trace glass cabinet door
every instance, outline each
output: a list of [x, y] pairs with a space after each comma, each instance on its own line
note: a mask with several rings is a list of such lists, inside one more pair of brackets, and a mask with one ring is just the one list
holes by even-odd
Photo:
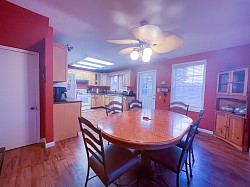
[[222, 72], [218, 74], [217, 90], [217, 93], [222, 94], [227, 94], [229, 91], [229, 80], [230, 72]]
[[230, 93], [232, 94], [239, 95], [246, 95], [247, 87], [248, 72], [247, 70], [249, 69], [245, 68], [244, 69], [232, 70], [231, 85]]

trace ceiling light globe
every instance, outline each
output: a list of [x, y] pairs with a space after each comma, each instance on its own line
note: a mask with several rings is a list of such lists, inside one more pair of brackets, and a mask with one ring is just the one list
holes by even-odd
[[146, 47], [148, 48], [143, 49], [143, 55], [150, 56], [152, 55], [152, 49], [150, 47]]
[[131, 51], [130, 58], [133, 60], [137, 60], [139, 57], [139, 53], [137, 51], [133, 51], [132, 53]]
[[142, 57], [142, 61], [145, 62], [149, 62], [150, 60], [150, 56], [146, 55], [143, 55]]

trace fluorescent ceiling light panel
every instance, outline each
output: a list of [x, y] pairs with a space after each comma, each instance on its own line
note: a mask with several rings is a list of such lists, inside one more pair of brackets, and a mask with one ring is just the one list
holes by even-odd
[[81, 61], [79, 61], [78, 64], [87, 65], [87, 66], [91, 66], [99, 68], [105, 67], [102, 65], [94, 64], [89, 62]]
[[97, 68], [85, 66], [77, 64], [73, 64], [72, 66], [82, 68], [89, 69], [93, 69], [91, 70], [97, 69]]
[[88, 57], [84, 59], [84, 60], [88, 61], [102, 64], [107, 65], [114, 65], [114, 63], [109, 62], [101, 60], [96, 59], [94, 58]]

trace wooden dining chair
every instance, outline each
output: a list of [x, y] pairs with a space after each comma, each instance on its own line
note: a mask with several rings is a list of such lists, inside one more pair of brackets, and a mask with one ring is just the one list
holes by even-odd
[[123, 104], [117, 101], [111, 101], [109, 104], [105, 105], [106, 114], [107, 116], [111, 113], [112, 114], [120, 112], [123, 112]]
[[132, 100], [129, 104], [129, 110], [131, 110], [135, 108], [142, 108], [142, 102], [138, 100]]
[[169, 111], [171, 111], [186, 115], [187, 115], [189, 109], [189, 105], [186, 104], [182, 102], [178, 101], [173, 101], [175, 102], [171, 102], [169, 105]]
[[[108, 145], [104, 147], [103, 144], [102, 132], [101, 129], [94, 127], [93, 124], [86, 119], [82, 117], [78, 117], [78, 119], [80, 126], [83, 138], [87, 156], [88, 162], [87, 177], [86, 175], [85, 187], [86, 187], [89, 180], [97, 176], [98, 176], [105, 186], [108, 186], [129, 170], [139, 165], [139, 158], [132, 152], [130, 150], [115, 144]], [[90, 167], [94, 171], [96, 175], [89, 178]], [[128, 185], [138, 182], [137, 177], [137, 178]]]
[[[153, 161], [171, 171], [176, 173], [176, 186], [179, 187], [179, 174], [182, 170], [182, 169], [185, 164], [185, 170], [188, 183], [189, 184], [190, 182], [188, 172], [188, 162], [187, 164], [188, 153], [192, 143], [193, 138], [194, 138], [197, 127], [196, 123], [198, 123], [198, 121], [196, 121], [192, 126], [191, 124], [185, 143], [184, 148], [180, 148], [176, 146], [174, 146], [164, 149], [157, 150], [143, 151], [142, 154], [142, 158], [143, 158], [149, 161]], [[166, 183], [163, 178], [164, 183], [166, 184]], [[162, 175], [162, 174], [163, 173], [159, 174]]]
[[[193, 163], [195, 162], [194, 156], [193, 145], [193, 140], [192, 140], [190, 149], [189, 150], [189, 154], [188, 156], [189, 160], [188, 164], [190, 169], [190, 174], [191, 178], [193, 176], [192, 171], [192, 164]], [[195, 134], [197, 134], [199, 125], [203, 115], [205, 111], [206, 110], [200, 110], [197, 121], [196, 122], [194, 125], [198, 126], [196, 127], [196, 131]], [[186, 134], [181, 140], [179, 144], [175, 145], [181, 148], [184, 148], [187, 136]], [[192, 163], [191, 164], [191, 157], [192, 155]]]
[[3, 163], [4, 157], [5, 147], [1, 147], [0, 150], [0, 176], [1, 174]]

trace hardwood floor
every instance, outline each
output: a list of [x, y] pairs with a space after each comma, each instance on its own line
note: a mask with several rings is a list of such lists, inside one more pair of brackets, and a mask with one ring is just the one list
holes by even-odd
[[[0, 187], [29, 186], [35, 187], [46, 186], [66, 187], [71, 186], [84, 186], [87, 167], [86, 166], [87, 162], [82, 137], [80, 136], [56, 142], [55, 146], [47, 149], [43, 148], [42, 144], [36, 144], [12, 150], [6, 152], [3, 167], [2, 174], [0, 177]], [[218, 187], [250, 187], [250, 155], [246, 154], [240, 152], [230, 145], [210, 135], [199, 132], [196, 136], [194, 143], [195, 162], [193, 166], [193, 177], [190, 184], [191, 187], [209, 187], [213, 186]], [[83, 112], [83, 116], [89, 119], [95, 124], [107, 114], [101, 110], [95, 110], [90, 112]], [[140, 186], [151, 187], [163, 185], [162, 180], [157, 178], [155, 182], [144, 178], [140, 180]], [[175, 186], [175, 174], [168, 171], [162, 176], [169, 186]], [[97, 177], [88, 182], [89, 187], [95, 187], [104, 186]], [[180, 180], [180, 186], [187, 186], [185, 173], [181, 171]]]

